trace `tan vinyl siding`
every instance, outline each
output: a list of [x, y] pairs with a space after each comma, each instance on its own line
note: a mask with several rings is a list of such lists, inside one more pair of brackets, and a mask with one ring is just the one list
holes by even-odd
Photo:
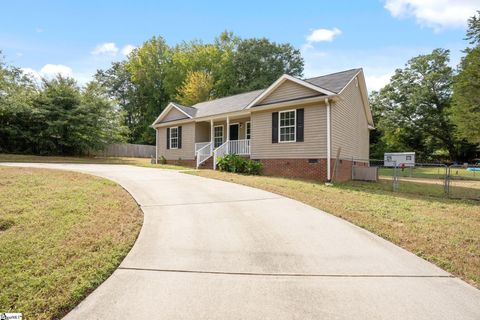
[[197, 122], [195, 125], [195, 142], [199, 143], [200, 142], [209, 142], [211, 137], [210, 136], [210, 122]]
[[318, 92], [313, 90], [289, 80], [287, 80], [277, 88], [269, 95], [260, 102], [258, 103], [259, 105], [271, 103], [288, 100], [304, 97], [314, 96], [321, 94]]
[[[308, 105], [296, 107], [289, 107], [280, 109], [256, 112], [252, 112], [251, 121], [252, 130], [251, 155], [251, 159], [287, 159], [326, 158], [326, 109], [324, 104], [318, 103], [313, 105]], [[277, 111], [295, 109], [304, 107], [304, 142], [272, 143], [272, 113]]]
[[341, 147], [340, 158], [369, 159], [369, 133], [367, 120], [359, 87], [356, 86], [356, 82], [354, 79], [345, 89], [341, 95], [343, 99], [333, 103], [331, 107], [332, 149], [332, 157], [336, 156], [338, 148]]
[[181, 119], [185, 119], [188, 118], [187, 116], [178, 110], [174, 108], [173, 107], [163, 119], [161, 122], [167, 122]]
[[[158, 128], [158, 148], [159, 156], [164, 156], [168, 160], [193, 160], [195, 155], [194, 149], [195, 133], [195, 122], [190, 122], [192, 123], [182, 124], [182, 149], [166, 149], [166, 135], [167, 127]], [[172, 125], [172, 127], [176, 127], [176, 125]]]

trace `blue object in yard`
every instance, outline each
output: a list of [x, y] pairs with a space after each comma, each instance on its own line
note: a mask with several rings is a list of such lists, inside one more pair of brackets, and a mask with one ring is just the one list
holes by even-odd
[[470, 167], [465, 170], [469, 171], [480, 171], [480, 167]]

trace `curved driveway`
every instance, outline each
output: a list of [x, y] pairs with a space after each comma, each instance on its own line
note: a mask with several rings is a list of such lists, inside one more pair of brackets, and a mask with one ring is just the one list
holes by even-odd
[[433, 265], [402, 249], [372, 234], [345, 221], [299, 202], [274, 194], [245, 186], [193, 176], [174, 171], [117, 165], [53, 164], [22, 164], [36, 167], [75, 170], [105, 177], [118, 182], [133, 195], [145, 214], [144, 223], [138, 239], [131, 251], [110, 278], [67, 315], [65, 319], [403, 319], [480, 319], [480, 291]]

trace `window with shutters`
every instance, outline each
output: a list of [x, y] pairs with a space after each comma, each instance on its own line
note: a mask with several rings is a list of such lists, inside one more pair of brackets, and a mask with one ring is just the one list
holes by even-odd
[[279, 142], [296, 142], [296, 110], [289, 110], [287, 111], [279, 111]]
[[170, 148], [173, 149], [177, 149], [178, 147], [178, 127], [173, 127], [171, 128], [170, 129]]
[[222, 145], [223, 144], [224, 130], [223, 125], [219, 125], [221, 126], [215, 126], [214, 129], [214, 147], [216, 148]]

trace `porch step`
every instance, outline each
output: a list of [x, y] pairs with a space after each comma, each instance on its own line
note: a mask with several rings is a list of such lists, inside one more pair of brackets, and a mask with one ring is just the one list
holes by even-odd
[[199, 169], [213, 169], [213, 156], [211, 157], [201, 164], [200, 163]]

